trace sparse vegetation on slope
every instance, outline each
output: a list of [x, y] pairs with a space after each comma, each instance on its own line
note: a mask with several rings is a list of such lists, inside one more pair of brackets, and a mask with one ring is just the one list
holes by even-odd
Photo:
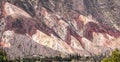
[[0, 49], [0, 62], [4, 62], [8, 61], [8, 58], [6, 52], [2, 49]]
[[102, 62], [120, 62], [120, 51], [117, 49], [116, 49], [112, 52], [111, 56], [107, 57], [102, 60]]

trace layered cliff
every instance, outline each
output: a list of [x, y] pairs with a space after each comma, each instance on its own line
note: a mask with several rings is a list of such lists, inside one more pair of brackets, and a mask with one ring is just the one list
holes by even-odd
[[120, 35], [119, 16], [120, 8], [119, 10], [120, 5], [119, 4], [120, 0], [89, 0], [91, 1], [85, 0], [58, 0], [60, 1], [54, 0], [8, 0], [0, 1], [1, 5], [0, 6], [0, 32], [1, 41], [0, 44], [5, 49], [7, 53], [10, 58], [21, 57], [25, 57], [31, 55], [32, 55], [55, 56], [61, 54], [65, 55], [68, 54], [79, 54], [83, 56], [87, 56], [103, 54], [108, 53], [112, 50], [116, 48], [120, 49]]

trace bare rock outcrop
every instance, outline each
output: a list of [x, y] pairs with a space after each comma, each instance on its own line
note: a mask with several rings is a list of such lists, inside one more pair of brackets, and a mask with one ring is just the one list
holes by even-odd
[[99, 55], [108, 52], [108, 53], [112, 50], [116, 48], [120, 49], [120, 36], [119, 17], [120, 7], [119, 3], [120, 1], [116, 0], [89, 0], [91, 1], [85, 0], [36, 0], [3, 0], [5, 1], [0, 1], [0, 38], [1, 40], [0, 45], [5, 49], [7, 53], [10, 58], [21, 57], [25, 57], [31, 55], [32, 55], [55, 56], [61, 53], [64, 54], [79, 54], [83, 56]]

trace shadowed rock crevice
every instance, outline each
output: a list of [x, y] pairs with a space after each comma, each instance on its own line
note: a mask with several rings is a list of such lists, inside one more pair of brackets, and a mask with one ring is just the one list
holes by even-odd
[[15, 18], [17, 19], [10, 17], [12, 16], [10, 16], [6, 18], [6, 23], [7, 21], [6, 26], [6, 30], [5, 28], [6, 32], [8, 30], [12, 30], [16, 32], [16, 33], [25, 34], [27, 33], [31, 36], [36, 33], [36, 29], [34, 25], [35, 25], [35, 24], [34, 20], [25, 18], [20, 17], [22, 18]]
[[35, 12], [34, 8], [31, 3], [32, 2], [28, 2], [27, 0], [22, 1], [20, 0], [16, 0], [15, 3], [15, 5], [19, 6], [21, 8], [27, 12], [33, 17], [36, 15]]

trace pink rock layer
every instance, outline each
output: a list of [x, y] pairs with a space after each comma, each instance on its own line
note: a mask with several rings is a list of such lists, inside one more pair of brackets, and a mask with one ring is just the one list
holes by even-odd
[[[4, 7], [5, 7], [5, 11], [6, 11], [4, 15], [7, 16], [2, 19], [5, 21], [5, 28], [2, 35], [0, 45], [3, 47], [5, 47], [5, 49], [10, 57], [11, 58], [19, 57], [24, 57], [28, 55], [39, 55], [52, 56], [60, 53], [67, 54], [79, 54], [85, 56], [89, 56], [92, 54], [98, 55], [101, 54], [105, 53], [112, 50], [116, 48], [120, 49], [120, 32], [118, 29], [110, 27], [107, 25], [99, 23], [96, 19], [92, 17], [92, 15], [85, 16], [81, 14], [76, 13], [72, 11], [69, 11], [69, 13], [73, 13], [73, 16], [71, 21], [67, 20], [67, 21], [62, 18], [59, 14], [53, 13], [51, 14], [46, 8], [42, 7], [41, 10], [42, 20], [40, 20], [37, 16], [33, 18], [30, 15], [20, 8], [9, 3], [6, 3]], [[7, 8], [8, 6], [9, 8], [9, 9]], [[14, 12], [13, 10], [14, 8]], [[26, 14], [23, 14], [24, 13]]]

